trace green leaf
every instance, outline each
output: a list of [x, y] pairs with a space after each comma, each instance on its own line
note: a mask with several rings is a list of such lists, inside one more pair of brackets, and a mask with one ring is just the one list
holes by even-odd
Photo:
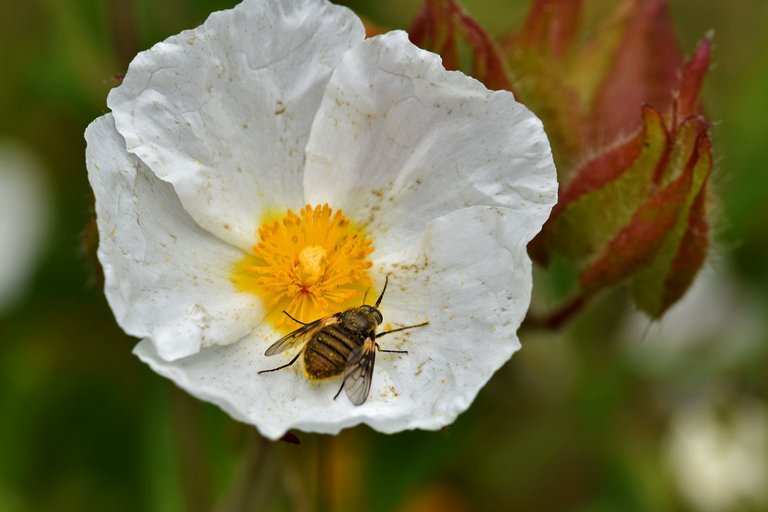
[[660, 114], [652, 108], [646, 107], [643, 111], [645, 122], [643, 130], [622, 144], [615, 147], [586, 164], [575, 176], [573, 180], [561, 193], [559, 202], [541, 233], [534, 241], [531, 247], [532, 254], [539, 261], [546, 262], [551, 252], [558, 252], [577, 260], [589, 260], [627, 225], [635, 212], [652, 191], [653, 181], [658, 165], [665, 161], [669, 149], [668, 134]]
[[696, 164], [699, 160], [698, 146], [690, 148], [691, 157], [688, 164], [680, 175], [666, 186], [651, 195], [638, 209], [634, 214], [631, 221], [603, 248], [600, 254], [581, 276], [582, 287], [588, 292], [614, 284], [639, 271], [654, 258], [682, 217], [687, 220], [691, 194], [695, 197], [701, 184], [698, 180]]
[[[681, 179], [690, 176], [691, 185], [679, 211], [676, 221], [664, 238], [652, 261], [635, 275], [632, 285], [633, 296], [638, 307], [654, 318], [660, 317], [669, 306], [684, 293], [700, 266], [706, 253], [706, 221], [702, 218], [703, 212], [704, 192], [705, 184], [711, 172], [712, 164], [711, 145], [707, 133], [703, 132], [697, 140], [691, 159]], [[690, 262], [692, 267], [685, 269], [686, 276], [676, 277], [674, 273]], [[683, 247], [684, 241], [704, 246], [696, 248]]]
[[664, 311], [681, 298], [690, 286], [705, 260], [708, 251], [709, 239], [709, 227], [706, 209], [707, 199], [706, 182], [693, 204], [688, 222], [688, 226], [683, 238], [677, 255], [665, 282], [661, 306], [661, 310]]

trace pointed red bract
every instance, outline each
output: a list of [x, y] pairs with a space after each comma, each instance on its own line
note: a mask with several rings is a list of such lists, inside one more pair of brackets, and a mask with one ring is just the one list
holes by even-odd
[[695, 53], [686, 64], [683, 73], [678, 101], [678, 106], [677, 110], [679, 118], [684, 118], [702, 113], [699, 104], [699, 97], [703, 81], [709, 67], [711, 47], [711, 41], [708, 37], [700, 42]]

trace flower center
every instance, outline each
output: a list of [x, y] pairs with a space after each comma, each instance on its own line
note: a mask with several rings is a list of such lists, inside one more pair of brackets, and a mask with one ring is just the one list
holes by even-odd
[[272, 312], [269, 316], [278, 328], [296, 327], [295, 323], [282, 314], [283, 309], [299, 321], [310, 322], [361, 303], [364, 292], [372, 283], [367, 271], [372, 265], [368, 255], [374, 250], [370, 240], [339, 210], [335, 212], [326, 204], [321, 206], [306, 206], [297, 214], [290, 210], [281, 220], [264, 222], [259, 229], [259, 241], [253, 248], [253, 253], [246, 256], [234, 266], [232, 279], [239, 291], [254, 293], [261, 297]]

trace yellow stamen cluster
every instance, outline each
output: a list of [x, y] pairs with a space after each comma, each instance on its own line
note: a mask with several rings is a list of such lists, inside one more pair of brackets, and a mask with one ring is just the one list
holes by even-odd
[[[289, 210], [282, 220], [264, 223], [259, 229], [259, 241], [253, 248], [253, 252], [236, 265], [232, 278], [239, 290], [258, 294], [272, 311], [286, 311], [297, 319], [308, 322], [360, 303], [365, 290], [371, 283], [368, 271], [372, 264], [367, 256], [374, 250], [370, 240], [344, 216], [341, 210], [335, 212], [327, 204], [313, 207], [307, 205], [297, 214]], [[282, 314], [275, 319], [279, 325], [294, 325]]]

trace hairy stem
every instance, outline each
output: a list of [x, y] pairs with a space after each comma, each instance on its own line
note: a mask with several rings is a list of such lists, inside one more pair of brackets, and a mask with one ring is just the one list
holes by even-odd
[[543, 315], [539, 315], [533, 314], [529, 311], [522, 324], [523, 327], [548, 330], [558, 330], [566, 323], [571, 320], [573, 316], [580, 312], [586, 304], [588, 299], [588, 295], [581, 294], [567, 302], [553, 311]]

